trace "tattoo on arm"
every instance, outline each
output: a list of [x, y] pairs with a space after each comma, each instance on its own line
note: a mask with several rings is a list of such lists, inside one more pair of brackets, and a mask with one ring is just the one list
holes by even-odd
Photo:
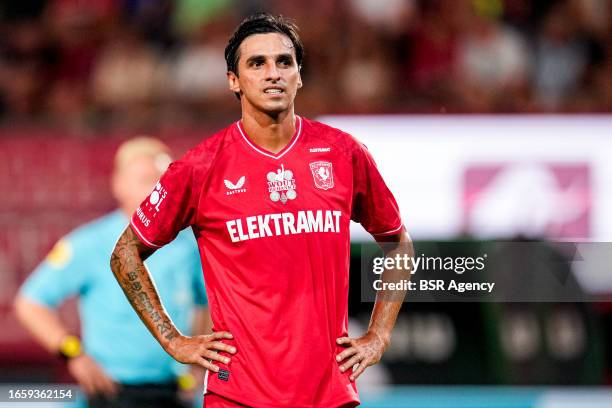
[[162, 345], [176, 337], [179, 333], [164, 309], [153, 281], [143, 262], [148, 256], [152, 254], [153, 250], [143, 245], [129, 226], [128, 226], [119, 239], [112, 254], [110, 263], [112, 271], [130, 303], [146, 326]]

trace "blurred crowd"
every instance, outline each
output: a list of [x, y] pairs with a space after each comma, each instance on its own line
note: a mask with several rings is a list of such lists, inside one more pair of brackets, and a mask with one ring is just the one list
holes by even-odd
[[212, 121], [224, 122], [239, 116], [239, 104], [227, 88], [223, 52], [227, 39], [241, 18], [254, 11], [264, 10], [290, 17], [299, 25], [306, 50], [303, 72], [304, 86], [297, 100], [297, 111], [310, 117], [325, 113], [425, 113], [612, 112], [612, 2], [607, 0], [283, 0], [3, 0], [0, 4], [0, 120], [4, 126], [53, 126], [86, 129], [105, 127], [184, 127]]

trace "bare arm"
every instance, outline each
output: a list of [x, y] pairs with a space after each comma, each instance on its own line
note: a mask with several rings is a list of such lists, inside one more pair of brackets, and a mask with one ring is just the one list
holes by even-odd
[[216, 372], [219, 368], [207, 360], [215, 360], [228, 364], [229, 358], [221, 355], [214, 350], [234, 353], [235, 349], [218, 340], [232, 338], [231, 334], [226, 332], [219, 332], [209, 335], [203, 335], [190, 337], [182, 335], [175, 326], [162, 305], [159, 295], [151, 277], [143, 262], [154, 250], [144, 245], [129, 226], [128, 226], [119, 239], [112, 254], [110, 264], [115, 277], [135, 311], [148, 329], [166, 351], [179, 362], [197, 364]]
[[17, 317], [20, 322], [45, 349], [51, 353], [57, 353], [60, 347], [62, 339], [70, 333], [61, 321], [56, 311], [48, 307], [37, 303], [19, 294], [14, 303], [14, 309]]
[[[396, 319], [406, 295], [406, 290], [383, 290], [378, 291], [369, 326], [367, 331], [375, 334], [383, 340], [387, 346], [388, 345]], [[404, 230], [401, 234], [390, 237], [391, 240], [382, 239], [377, 241], [386, 245], [396, 244], [387, 250], [385, 254], [388, 257], [395, 257], [397, 253], [402, 257], [405, 255], [412, 259], [414, 255], [414, 251], [411, 239]], [[410, 270], [404, 269], [390, 269], [383, 272], [382, 277], [383, 282], [398, 282], [410, 278]]]
[[[337, 356], [337, 362], [343, 362], [339, 368], [343, 372], [358, 364], [351, 376], [351, 380], [355, 380], [366, 368], [379, 362], [390, 341], [392, 331], [402, 304], [406, 294], [406, 290], [379, 290], [377, 295], [367, 332], [364, 336], [357, 338], [344, 337], [337, 339], [337, 343], [348, 347]], [[414, 257], [413, 243], [407, 233], [404, 231], [398, 235], [377, 239], [378, 242], [385, 245], [385, 255], [389, 257], [395, 257], [396, 255]], [[402, 269], [390, 269], [384, 271], [381, 278], [383, 282], [397, 282], [410, 278], [410, 270]]]
[[127, 227], [117, 242], [111, 257], [110, 265], [115, 277], [123, 290], [128, 300], [145, 325], [164, 349], [168, 351], [170, 341], [180, 334], [163, 307], [156, 288], [150, 275], [144, 264], [145, 260], [155, 251], [141, 243], [131, 227]]
[[[14, 303], [15, 312], [18, 319], [21, 323], [45, 349], [54, 354], [58, 353], [63, 339], [70, 334], [60, 319], [56, 310], [37, 303], [19, 294]], [[112, 397], [117, 391], [117, 385], [93, 359], [88, 354], [82, 354], [76, 357], [70, 358], [67, 363], [69, 371], [87, 395], [102, 394]]]

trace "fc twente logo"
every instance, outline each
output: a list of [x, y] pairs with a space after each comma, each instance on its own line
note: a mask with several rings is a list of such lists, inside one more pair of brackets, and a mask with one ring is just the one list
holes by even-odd
[[320, 189], [326, 190], [330, 189], [334, 187], [332, 162], [318, 161], [310, 163], [310, 167], [313, 177], [315, 186]]
[[297, 197], [296, 188], [296, 183], [291, 170], [285, 170], [283, 165], [281, 163], [281, 169], [279, 169], [275, 172], [272, 171], [267, 174], [267, 178], [268, 190], [270, 194], [270, 199], [274, 202], [281, 201], [284, 205], [288, 200], [292, 200]]

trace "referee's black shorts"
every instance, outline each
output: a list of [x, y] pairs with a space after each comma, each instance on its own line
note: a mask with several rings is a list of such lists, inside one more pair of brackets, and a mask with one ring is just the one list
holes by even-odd
[[116, 396], [112, 398], [107, 398], [103, 396], [95, 396], [88, 400], [88, 404], [89, 408], [137, 408], [141, 407], [152, 408], [189, 408], [191, 404], [179, 398], [177, 384], [157, 384], [121, 385]]

